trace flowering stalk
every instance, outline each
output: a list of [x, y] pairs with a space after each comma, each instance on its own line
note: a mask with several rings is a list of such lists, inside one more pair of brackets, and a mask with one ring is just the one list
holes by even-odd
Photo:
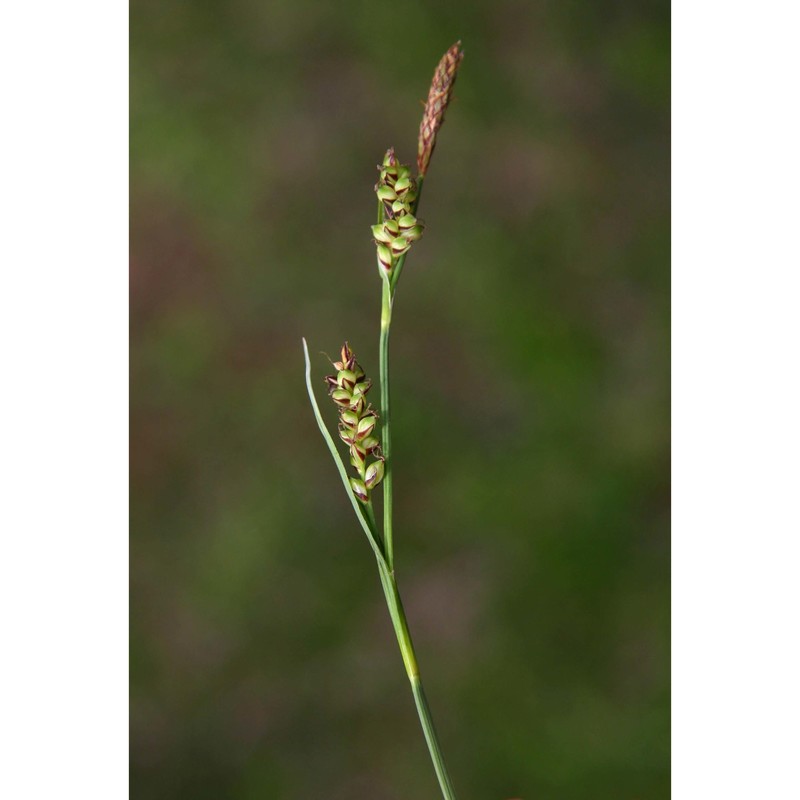
[[379, 221], [372, 229], [377, 251], [377, 260], [382, 282], [382, 303], [379, 347], [383, 451], [385, 463], [384, 504], [384, 535], [388, 564], [393, 569], [393, 501], [391, 463], [391, 440], [388, 348], [394, 290], [398, 276], [411, 245], [422, 236], [424, 225], [417, 220], [413, 213], [416, 208], [418, 193], [417, 183], [408, 167], [398, 164], [393, 148], [389, 148], [379, 168], [380, 177], [375, 189], [379, 204]]
[[[390, 395], [389, 388], [389, 340], [395, 291], [408, 252], [424, 232], [424, 225], [416, 216], [422, 186], [453, 89], [457, 71], [463, 57], [460, 42], [452, 46], [436, 66], [418, 137], [417, 175], [413, 176], [410, 168], [399, 163], [393, 148], [388, 149], [379, 167], [379, 180], [375, 187], [378, 204], [378, 218], [372, 229], [382, 287], [379, 350], [380, 372], [380, 418], [365, 399], [372, 386], [347, 343], [342, 347], [340, 360], [332, 363], [336, 373], [325, 378], [329, 394], [339, 413], [339, 437], [348, 447], [351, 464], [357, 476], [349, 476], [334, 441], [322, 419], [312, 386], [307, 346], [304, 339], [307, 389], [317, 422], [336, 464], [352, 505], [375, 555], [380, 579], [425, 738], [443, 797], [447, 800], [455, 800], [455, 794], [445, 764], [420, 676], [417, 660], [395, 577], [394, 560]], [[383, 487], [383, 530], [379, 530], [373, 510], [371, 493], [380, 483]], [[379, 438], [377, 434], [379, 417], [381, 421]]]

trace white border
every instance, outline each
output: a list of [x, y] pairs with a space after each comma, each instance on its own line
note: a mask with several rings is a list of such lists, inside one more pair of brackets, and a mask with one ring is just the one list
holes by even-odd
[[93, 798], [109, 800], [127, 796], [127, 632], [127, 407], [128, 9], [125, 3], [105, 2], [6, 4], [0, 24], [0, 275], [0, 361], [3, 379], [0, 391], [0, 624], [3, 646], [0, 658], [0, 796], [7, 798]]
[[797, 768], [800, 658], [798, 608], [799, 471], [798, 319], [800, 307], [798, 241], [800, 180], [798, 21], [797, 4], [772, 2], [757, 4], [683, 1], [673, 4], [673, 582], [673, 796], [677, 798], [800, 798], [800, 772]]

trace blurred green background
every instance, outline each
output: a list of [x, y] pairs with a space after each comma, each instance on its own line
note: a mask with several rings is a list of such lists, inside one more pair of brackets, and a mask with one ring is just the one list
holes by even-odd
[[669, 4], [663, 1], [422, 3], [137, 0], [131, 4], [131, 438], [131, 777], [133, 798], [421, 799], [439, 796], [370, 554], [311, 414], [304, 387], [301, 334], [309, 339], [320, 397], [330, 355], [348, 338], [367, 371], [376, 376], [380, 284], [370, 235], [377, 164], [388, 144], [413, 163], [421, 108], [435, 64], [452, 41], [463, 39], [465, 55], [452, 104], [433, 159], [420, 209], [428, 231], [409, 256], [395, 305], [393, 365], [397, 569], [427, 688], [456, 788], [463, 799], [667, 798], [669, 787]]

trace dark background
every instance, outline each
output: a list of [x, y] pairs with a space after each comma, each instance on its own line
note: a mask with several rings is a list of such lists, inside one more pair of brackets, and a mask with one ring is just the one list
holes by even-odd
[[300, 336], [308, 337], [320, 397], [331, 354], [348, 338], [368, 373], [376, 377], [380, 285], [369, 228], [374, 216], [375, 166], [388, 144], [413, 163], [422, 100], [439, 56], [460, 37], [466, 56], [420, 203], [427, 234], [410, 253], [394, 308], [393, 365], [397, 569], [427, 689], [459, 798], [613, 800], [669, 797], [669, 5], [665, 2], [301, 3], [284, 1], [174, 2], [135, 0], [131, 5], [131, 300], [132, 304], [131, 771], [133, 798], [434, 799], [438, 792], [366, 540], [357, 525], [307, 403]]

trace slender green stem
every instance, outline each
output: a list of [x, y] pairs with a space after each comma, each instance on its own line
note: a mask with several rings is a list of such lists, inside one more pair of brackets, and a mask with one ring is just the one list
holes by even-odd
[[[393, 467], [391, 451], [390, 397], [389, 378], [389, 341], [395, 288], [405, 262], [406, 253], [398, 259], [391, 276], [387, 277], [379, 264], [379, 270], [382, 276], [382, 304], [379, 352], [380, 366], [380, 392], [382, 427], [382, 451], [385, 461], [384, 465], [385, 471], [383, 482], [384, 514], [384, 543], [386, 557], [390, 570], [394, 568], [392, 517], [393, 507]], [[419, 206], [423, 179], [421, 175], [417, 179], [417, 196], [413, 210], [415, 214]], [[378, 223], [384, 220], [383, 204], [378, 202]]]
[[447, 770], [430, 710], [421, 680], [419, 669], [405, 614], [394, 575], [378, 560], [379, 574], [406, 671], [412, 690], [419, 718], [444, 800], [455, 800], [455, 793]]
[[[387, 277], [379, 265], [382, 276], [382, 303], [379, 351], [380, 363], [380, 393], [382, 428], [381, 439], [385, 471], [383, 482], [384, 515], [383, 538], [385, 559], [377, 558], [378, 568], [389, 612], [398, 642], [405, 669], [410, 682], [419, 718], [444, 800], [455, 800], [455, 793], [445, 763], [421, 679], [417, 661], [405, 614], [396, 583], [394, 569], [392, 522], [393, 511], [391, 429], [389, 371], [389, 341], [395, 288], [405, 261], [405, 254], [398, 259], [391, 276]], [[418, 191], [414, 214], [418, 206], [422, 179], [418, 176]], [[370, 503], [368, 512], [373, 529], [375, 524]], [[383, 221], [382, 204], [379, 204], [378, 221]]]
[[384, 278], [382, 282], [383, 287], [379, 353], [381, 418], [382, 422], [381, 444], [385, 471], [383, 481], [384, 523], [383, 527], [385, 555], [390, 571], [394, 569], [392, 524], [393, 498], [392, 488], [393, 480], [393, 468], [391, 446], [389, 367], [389, 342], [393, 297], [388, 278]]

